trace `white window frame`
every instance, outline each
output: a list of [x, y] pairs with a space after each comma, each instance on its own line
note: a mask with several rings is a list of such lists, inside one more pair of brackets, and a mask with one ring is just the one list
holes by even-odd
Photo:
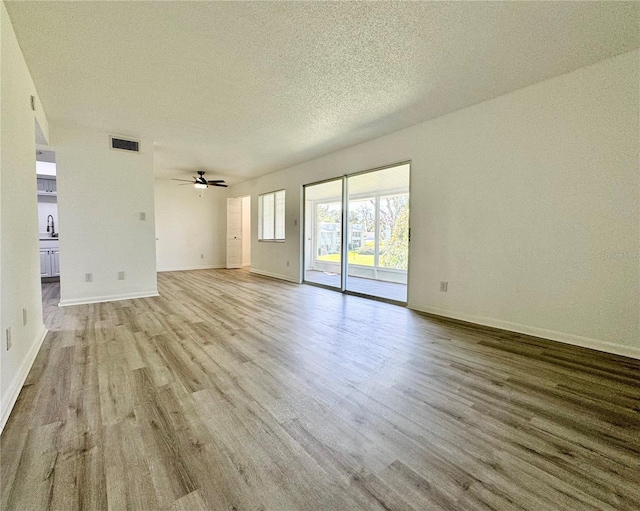
[[[285, 220], [286, 208], [286, 194], [284, 189], [283, 189], [259, 195], [258, 200], [258, 207], [259, 211], [258, 218], [258, 241], [277, 242], [285, 242], [285, 228], [286, 224]], [[272, 210], [273, 224], [272, 229], [273, 237], [264, 237], [264, 201], [266, 197], [272, 197], [273, 211]], [[278, 197], [281, 193], [282, 195], [283, 206], [281, 211], [278, 211]], [[281, 237], [279, 237], [278, 228], [279, 221], [281, 222], [280, 226], [281, 230]]]

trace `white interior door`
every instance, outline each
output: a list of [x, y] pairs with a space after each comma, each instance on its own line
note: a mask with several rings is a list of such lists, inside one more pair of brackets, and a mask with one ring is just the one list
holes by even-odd
[[243, 263], [242, 238], [242, 199], [238, 198], [227, 198], [227, 268], [241, 268]]

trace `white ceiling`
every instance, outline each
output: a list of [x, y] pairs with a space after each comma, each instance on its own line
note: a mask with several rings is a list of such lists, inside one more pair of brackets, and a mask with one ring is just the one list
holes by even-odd
[[21, 46], [50, 121], [70, 121], [116, 133], [149, 138], [155, 141], [157, 174], [178, 177], [203, 168], [210, 178], [225, 178], [230, 184], [262, 175], [417, 123], [639, 47], [638, 2], [126, 2], [5, 2]]

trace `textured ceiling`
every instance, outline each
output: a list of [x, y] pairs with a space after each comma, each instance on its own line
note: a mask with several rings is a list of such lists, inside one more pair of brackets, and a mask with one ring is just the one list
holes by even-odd
[[5, 2], [50, 122], [70, 121], [116, 133], [154, 139], [157, 174], [180, 176], [203, 168], [211, 178], [224, 177], [230, 184], [277, 170], [429, 119], [638, 47], [638, 2], [113, 2]]

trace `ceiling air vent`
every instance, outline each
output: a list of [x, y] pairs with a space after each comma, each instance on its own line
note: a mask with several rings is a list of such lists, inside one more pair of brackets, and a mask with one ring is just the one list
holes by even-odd
[[122, 138], [111, 137], [111, 148], [114, 149], [127, 151], [134, 152], [140, 152], [139, 146], [139, 142], [138, 141], [122, 139]]

